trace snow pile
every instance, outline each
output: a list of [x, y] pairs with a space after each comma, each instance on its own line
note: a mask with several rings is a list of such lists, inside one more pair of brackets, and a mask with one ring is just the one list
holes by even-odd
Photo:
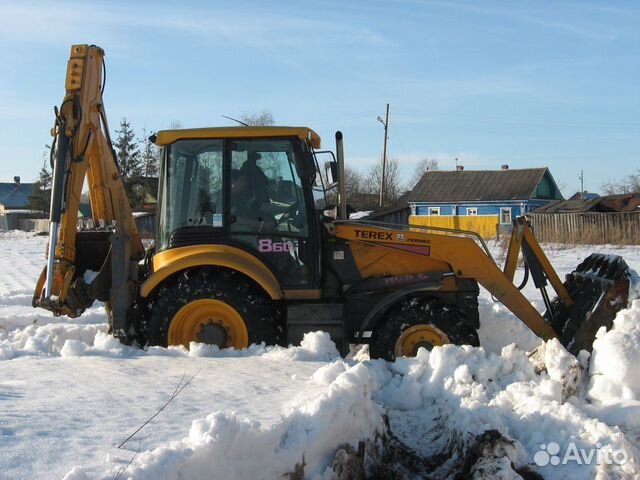
[[64, 358], [88, 356], [135, 357], [148, 355], [157, 356], [200, 358], [238, 358], [264, 355], [269, 358], [276, 360], [327, 362], [339, 358], [340, 354], [326, 332], [319, 331], [306, 333], [300, 345], [287, 348], [254, 344], [245, 349], [237, 350], [231, 348], [222, 350], [217, 346], [192, 342], [189, 349], [182, 346], [173, 346], [168, 348], [156, 347], [148, 347], [144, 351], [135, 346], [127, 346], [122, 344], [115, 338], [107, 334], [107, 324], [74, 324], [60, 323], [41, 326], [31, 325], [23, 329], [13, 330], [0, 336], [0, 360], [7, 360], [27, 356], [60, 356]]
[[640, 370], [638, 366], [640, 362], [640, 300], [634, 300], [630, 309], [620, 311], [614, 322], [614, 328], [605, 333], [602, 328], [595, 342], [590, 364], [591, 377], [588, 392], [589, 396], [600, 409], [599, 415], [609, 423], [617, 424], [627, 429], [640, 428]]
[[[188, 350], [181, 346], [168, 348], [168, 352], [178, 355], [185, 355], [191, 357], [235, 357], [258, 356], [263, 355], [268, 358], [276, 360], [307, 361], [327, 362], [340, 358], [339, 353], [329, 334], [321, 331], [305, 333], [299, 346], [291, 346], [284, 348], [273, 346], [266, 347], [264, 343], [257, 345], [252, 345], [245, 349], [237, 350], [232, 348], [220, 350], [217, 346], [192, 342]], [[148, 352], [163, 355], [167, 350], [156, 347], [149, 347]]]
[[[384, 476], [402, 474], [411, 479], [419, 474], [442, 478], [461, 472], [474, 474], [479, 478], [516, 478], [519, 473], [535, 471], [545, 478], [592, 478], [600, 475], [618, 478], [632, 475], [638, 467], [635, 447], [616, 424], [600, 420], [602, 412], [587, 402], [584, 385], [588, 380], [580, 363], [554, 339], [543, 344], [533, 356], [512, 345], [504, 348], [500, 356], [478, 348], [447, 345], [429, 352], [421, 349], [416, 358], [401, 358], [394, 362], [339, 360], [324, 364], [310, 376], [310, 383], [327, 387], [317, 398], [291, 404], [276, 423], [268, 427], [230, 411], [218, 411], [192, 423], [188, 437], [136, 455], [133, 451], [111, 457], [102, 472], [92, 477], [85, 469], [74, 469], [66, 480], [113, 478], [135, 456], [125, 475], [129, 478], [144, 480], [154, 478], [175, 479], [204, 478], [213, 471], [221, 478], [279, 478], [303, 467], [306, 478], [333, 478], [332, 462], [339, 446], [346, 443], [355, 446], [363, 439], [371, 440], [383, 453], [370, 461], [381, 463], [372, 467]], [[384, 431], [383, 410], [388, 416], [393, 442], [378, 439]], [[263, 355], [296, 355], [300, 350], [294, 348], [270, 350]], [[322, 345], [322, 334], [311, 334], [306, 344]], [[607, 462], [605, 452], [618, 452], [617, 460]], [[634, 305], [633, 314], [638, 320], [640, 310]], [[560, 464], [549, 461], [555, 453]], [[394, 442], [403, 447], [394, 453]], [[608, 355], [603, 349], [597, 355]]]
[[[326, 393], [311, 401], [291, 408], [283, 414], [281, 422], [269, 428], [263, 428], [259, 422], [239, 418], [234, 412], [216, 412], [192, 423], [188, 436], [180, 441], [137, 455], [127, 468], [125, 477], [138, 480], [211, 478], [213, 471], [216, 478], [234, 479], [263, 478], [282, 478], [295, 470], [304, 472], [305, 478], [331, 478], [334, 471], [330, 467], [338, 446], [344, 444], [356, 444], [360, 441], [374, 438], [383, 428], [382, 408], [372, 401], [370, 371], [362, 364], [347, 366], [341, 361], [336, 361], [333, 368], [343, 371], [326, 385]], [[121, 458], [119, 464], [98, 478], [111, 480], [128, 462], [129, 458]], [[91, 478], [82, 468], [74, 468], [64, 479], [77, 480]], [[315, 382], [323, 381], [316, 376]]]
[[70, 349], [66, 344], [73, 345], [82, 344], [85, 350], [94, 344], [94, 339], [100, 335], [106, 337], [106, 324], [96, 325], [83, 325], [61, 323], [57, 324], [48, 324], [43, 326], [31, 325], [22, 330], [15, 330], [8, 333], [4, 339], [0, 339], [0, 360], [7, 360], [24, 356], [45, 356], [60, 355], [63, 351], [69, 353]]
[[[490, 471], [495, 474], [502, 463], [535, 470], [546, 478], [592, 478], [598, 474], [614, 473], [620, 476], [633, 473], [637, 467], [637, 460], [631, 455], [634, 450], [617, 427], [608, 425], [589, 414], [583, 399], [575, 396], [580, 382], [579, 363], [556, 341], [549, 341], [537, 359], [530, 359], [526, 353], [512, 346], [504, 348], [500, 356], [488, 353], [481, 348], [446, 346], [429, 351], [421, 351], [414, 359], [399, 359], [386, 370], [376, 362], [381, 387], [373, 397], [387, 407], [392, 431], [422, 458], [431, 461], [431, 476], [445, 477], [460, 471], [468, 464], [470, 452], [478, 447], [479, 439], [494, 430], [513, 448], [504, 450], [504, 456], [492, 459]], [[629, 456], [623, 464], [603, 465], [572, 462], [558, 465], [533, 463], [537, 453], [552, 441], [565, 449], [574, 447], [582, 450], [624, 451]]]
[[349, 214], [349, 218], [352, 219], [357, 220], [362, 219], [368, 216], [372, 213], [373, 213], [373, 209], [369, 211], [362, 211], [354, 212]]

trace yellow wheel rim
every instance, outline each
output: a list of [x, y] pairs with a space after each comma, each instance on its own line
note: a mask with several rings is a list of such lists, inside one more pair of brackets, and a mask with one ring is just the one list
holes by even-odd
[[438, 328], [431, 324], [420, 324], [411, 327], [403, 331], [396, 343], [394, 352], [396, 357], [407, 356], [416, 356], [419, 347], [426, 347], [429, 351], [432, 347], [445, 345], [451, 342], [448, 336]]
[[[171, 322], [168, 334], [168, 345], [183, 345], [188, 347], [190, 342], [199, 342], [216, 344], [222, 348], [233, 347], [237, 349], [248, 347], [248, 332], [245, 324], [239, 312], [226, 303], [212, 299], [200, 299], [188, 303], [178, 310]], [[215, 337], [218, 341], [212, 342], [207, 340]]]

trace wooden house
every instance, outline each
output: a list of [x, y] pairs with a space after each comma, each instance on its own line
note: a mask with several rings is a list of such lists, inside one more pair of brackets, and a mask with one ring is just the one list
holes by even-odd
[[510, 229], [513, 219], [549, 202], [563, 199], [560, 191], [548, 168], [510, 169], [506, 165], [500, 170], [465, 170], [459, 167], [456, 171], [427, 171], [408, 196], [410, 214], [409, 224], [453, 228], [474, 231], [487, 238], [495, 236], [498, 231]]

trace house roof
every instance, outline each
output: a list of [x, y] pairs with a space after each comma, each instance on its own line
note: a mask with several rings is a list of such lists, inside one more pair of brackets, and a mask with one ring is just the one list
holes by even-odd
[[596, 198], [594, 199], [587, 199], [583, 200], [579, 199], [573, 199], [558, 201], [553, 201], [545, 205], [540, 206], [531, 211], [530, 213], [584, 213], [592, 210], [601, 200], [601, 198]]
[[388, 206], [380, 208], [375, 209], [367, 215], [368, 218], [379, 217], [383, 216], [387, 214], [399, 211], [405, 209], [409, 209], [408, 201], [408, 197], [411, 192], [405, 192], [392, 204]]
[[0, 202], [6, 209], [13, 209], [26, 208], [29, 203], [29, 197], [32, 193], [33, 187], [33, 183], [18, 183], [13, 182], [9, 183], [0, 183]]
[[524, 200], [532, 198], [538, 185], [547, 171], [547, 168], [531, 168], [527, 169], [484, 170], [442, 171], [435, 170], [425, 172], [410, 194], [408, 200], [410, 202], [452, 202], [475, 201]]
[[541, 206], [532, 211], [531, 213], [575, 213], [598, 212], [636, 212], [640, 211], [640, 194], [618, 194], [582, 200], [578, 199], [550, 202], [549, 204]]
[[600, 196], [596, 193], [591, 192], [583, 191], [585, 192], [580, 192], [578, 191], [572, 196], [567, 200], [590, 200], [598, 198]]

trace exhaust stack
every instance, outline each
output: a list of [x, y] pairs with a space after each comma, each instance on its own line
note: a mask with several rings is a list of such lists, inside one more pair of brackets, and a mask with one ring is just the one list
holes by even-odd
[[338, 165], [338, 217], [341, 219], [348, 219], [347, 215], [346, 200], [346, 185], [345, 178], [343, 142], [343, 134], [338, 130], [335, 135], [336, 141], [336, 157]]

